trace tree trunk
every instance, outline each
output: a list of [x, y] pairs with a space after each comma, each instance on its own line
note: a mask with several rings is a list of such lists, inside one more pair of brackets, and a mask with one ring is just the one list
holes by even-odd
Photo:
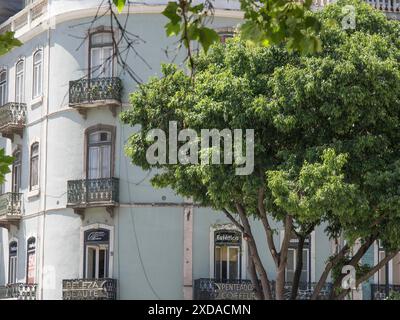
[[286, 264], [284, 265], [279, 265], [281, 266], [277, 269], [276, 280], [275, 288], [276, 300], [285, 300], [285, 270]]
[[340, 250], [340, 252], [335, 255], [328, 263], [325, 268], [317, 284], [314, 289], [311, 299], [311, 300], [315, 300], [317, 299], [320, 292], [325, 283], [328, 276], [331, 270], [336, 264], [339, 261], [343, 258], [350, 248], [347, 244]]
[[[270, 284], [267, 273], [263, 265], [260, 257], [258, 253], [257, 246], [254, 239], [248, 218], [245, 211], [244, 207], [239, 203], [235, 203], [239, 216], [243, 226], [244, 230], [248, 237], [249, 252], [254, 263], [255, 268], [260, 277], [261, 284], [263, 293], [264, 299], [268, 300], [272, 300], [273, 298]], [[253, 285], [257, 285], [254, 282]]]
[[249, 255], [248, 260], [248, 270], [252, 284], [254, 285], [255, 291], [255, 296], [256, 300], [264, 300], [264, 296], [258, 278], [254, 263], [251, 257]]
[[299, 241], [298, 242], [297, 250], [296, 255], [296, 266], [292, 284], [292, 288], [290, 298], [290, 300], [296, 300], [298, 292], [300, 279], [303, 265], [303, 259], [302, 255], [306, 236], [298, 236]]

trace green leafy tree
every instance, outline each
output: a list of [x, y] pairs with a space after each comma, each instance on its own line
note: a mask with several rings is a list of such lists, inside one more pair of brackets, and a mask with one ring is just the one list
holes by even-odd
[[[17, 39], [14, 38], [14, 33], [12, 32], [5, 32], [7, 33], [0, 34], [0, 56], [1, 56], [7, 53], [15, 47], [20, 46], [21, 42]], [[13, 157], [7, 156], [5, 155], [5, 151], [4, 149], [0, 149], [0, 184], [2, 184], [3, 183], [5, 179], [5, 175], [10, 172], [9, 165], [11, 165], [13, 161]]]
[[[340, 1], [311, 16], [321, 23], [322, 52], [316, 55], [300, 55], [284, 42], [278, 46], [253, 46], [245, 39], [234, 38], [225, 45], [219, 44], [212, 46], [208, 53], [198, 56], [195, 62], [197, 70], [195, 81], [183, 71], [172, 65], [163, 66], [163, 78], [153, 78], [130, 97], [133, 108], [121, 114], [122, 122], [133, 126], [140, 123], [142, 130], [132, 135], [126, 147], [126, 152], [134, 164], [146, 169], [155, 168], [160, 169], [151, 182], [158, 187], [170, 187], [180, 195], [192, 198], [195, 202], [221, 211], [245, 234], [251, 259], [249, 271], [259, 299], [285, 298], [284, 284], [290, 238], [295, 232], [303, 241], [320, 223], [326, 223], [326, 234], [333, 238], [344, 236], [351, 245], [357, 241], [359, 245], [350, 257], [350, 246], [346, 245], [328, 260], [312, 297], [316, 299], [329, 274], [345, 262], [358, 270], [357, 285], [368, 279], [400, 250], [400, 150], [399, 146], [400, 86], [400, 22], [386, 20], [385, 16], [361, 1]], [[151, 129], [159, 128], [168, 133], [169, 121], [177, 121], [178, 129], [191, 128], [198, 132], [202, 129], [255, 129], [254, 171], [251, 175], [241, 176], [235, 174], [236, 165], [166, 164], [150, 164], [146, 158], [146, 152], [153, 142], [147, 140], [146, 135]], [[276, 272], [275, 291], [267, 274], [267, 267], [260, 258], [261, 247], [254, 242], [252, 220], [263, 227], [268, 250], [273, 259]], [[383, 242], [388, 254], [380, 263], [368, 269], [360, 264], [365, 253], [378, 238]], [[354, 5], [357, 15], [356, 29], [343, 31], [342, 24], [342, 7], [348, 4]], [[343, 299], [349, 291], [340, 288], [343, 275], [339, 274], [335, 279], [331, 298]], [[275, 242], [271, 220], [283, 226], [284, 234], [280, 247]], [[296, 266], [295, 281], [291, 294], [291, 298], [296, 298], [302, 263]]]
[[14, 38], [14, 32], [11, 32], [9, 31], [2, 34], [0, 34], [0, 56], [1, 56], [7, 53], [15, 47], [19, 46], [22, 44], [21, 43], [18, 39]]

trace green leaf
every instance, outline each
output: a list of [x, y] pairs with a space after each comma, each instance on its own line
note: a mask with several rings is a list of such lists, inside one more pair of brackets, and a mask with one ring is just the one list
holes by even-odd
[[181, 27], [180, 23], [173, 23], [172, 21], [168, 23], [165, 26], [167, 36], [171, 36], [178, 35]]
[[179, 7], [177, 3], [175, 2], [168, 2], [168, 3], [162, 14], [166, 17], [174, 24], [176, 24], [181, 21], [181, 17], [177, 14], [177, 11]]
[[126, 0], [113, 0], [113, 2], [117, 8], [119, 12], [120, 14], [125, 6], [126, 2]]
[[199, 29], [199, 41], [203, 48], [206, 54], [209, 48], [213, 43], [217, 43], [220, 39], [218, 33], [214, 30], [209, 28], [203, 27]]

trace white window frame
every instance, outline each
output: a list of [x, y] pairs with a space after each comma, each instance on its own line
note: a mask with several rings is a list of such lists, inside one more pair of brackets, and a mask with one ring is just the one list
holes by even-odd
[[84, 237], [85, 231], [93, 229], [105, 229], [109, 231], [109, 239], [108, 262], [108, 278], [113, 278], [113, 269], [114, 247], [114, 226], [104, 224], [94, 223], [96, 224], [91, 224], [81, 228], [80, 235], [80, 257], [79, 278], [83, 278], [85, 273], [87, 276], [87, 273], [83, 270], [87, 268], [87, 264], [84, 265], [84, 252], [86, 251]]
[[220, 225], [215, 225], [210, 227], [210, 235], [209, 249], [210, 255], [209, 270], [210, 270], [209, 274], [209, 278], [214, 278], [215, 272], [215, 238], [214, 236], [216, 231], [231, 230], [236, 231], [241, 233], [241, 241], [242, 245], [241, 250], [241, 269], [240, 273], [241, 279], [248, 279], [247, 274], [248, 257], [248, 253], [247, 242], [244, 240], [242, 232], [238, 228], [232, 224], [222, 224]]
[[[12, 184], [11, 189], [12, 192], [19, 193], [21, 189], [22, 165], [22, 149], [19, 145], [18, 147], [16, 147], [12, 154], [14, 158], [17, 153], [21, 154], [20, 155], [19, 157], [19, 161], [16, 166], [15, 163], [17, 159], [16, 157], [15, 159], [11, 167], [12, 167], [12, 173], [11, 171], [12, 176], [11, 183]], [[15, 167], [18, 170], [17, 179], [15, 179]], [[19, 188], [15, 188], [16, 185]]]
[[[110, 130], [100, 129], [100, 130], [89, 132], [86, 137], [88, 146], [87, 151], [87, 179], [94, 179], [111, 178], [113, 172], [112, 168], [113, 162], [112, 158], [113, 146], [113, 134]], [[97, 158], [97, 177], [92, 177], [91, 174], [92, 170], [91, 169], [91, 150], [97, 150], [98, 153]], [[101, 133], [106, 133], [110, 137], [109, 141], [101, 142], [103, 141], [95, 142], [90, 142], [90, 138], [92, 135], [99, 134], [101, 135]], [[106, 167], [108, 172], [103, 172], [105, 158], [104, 160], [103, 153], [106, 146], [109, 150], [109, 156], [108, 163], [106, 163]]]
[[[114, 37], [117, 37], [116, 32], [109, 28], [102, 27], [95, 30], [89, 31], [89, 58], [88, 65], [89, 73], [88, 77], [92, 79], [101, 78], [114, 77], [115, 73], [115, 57], [114, 59], [115, 51], [114, 44], [112, 43], [97, 44], [95, 45], [92, 44], [92, 37], [101, 34], [111, 34], [111, 36], [114, 31]], [[104, 64], [105, 60], [105, 52], [110, 49], [112, 50], [112, 54], [110, 70], [111, 75], [106, 75], [104, 71], [104, 65], [101, 65], [100, 70], [98, 69], [94, 70], [93, 56], [93, 52], [98, 50], [100, 55], [99, 57], [100, 61]]]
[[[0, 107], [6, 104], [8, 100], [8, 75], [7, 70], [3, 69], [1, 70], [0, 71], [0, 92], [2, 92], [2, 97], [3, 101], [0, 100]], [[5, 75], [5, 80], [1, 81], [1, 76], [4, 75]]]
[[[309, 267], [310, 261], [310, 252], [309, 248], [302, 248], [304, 249], [302, 250], [307, 252], [307, 265], [308, 267], [306, 271], [307, 271], [307, 275], [306, 277], [307, 281], [306, 281], [307, 283], [310, 277], [310, 265]], [[293, 262], [293, 273], [294, 273], [296, 269], [297, 259], [297, 249], [293, 248], [290, 248], [287, 250], [295, 252], [294, 253]], [[285, 277], [286, 281], [288, 281], [287, 272], [288, 274], [287, 266], [285, 269]], [[303, 266], [304, 268], [304, 263]], [[303, 273], [303, 270], [302, 271]]]
[[[35, 273], [34, 278], [35, 282], [37, 282], [38, 276], [38, 253], [37, 249], [38, 247], [38, 243], [37, 236], [32, 234], [31, 234], [27, 236], [26, 241], [25, 264], [24, 281], [27, 282], [28, 280], [28, 265], [29, 263], [28, 258], [30, 253], [34, 252], [35, 260], [34, 271]], [[33, 250], [29, 250], [28, 247], [28, 240], [32, 238], [36, 239], [35, 240], [35, 249]]]
[[[43, 96], [43, 50], [39, 49], [34, 52], [33, 56], [32, 65], [33, 63], [32, 76], [32, 98], [33, 100], [38, 99]], [[35, 58], [38, 54], [42, 54], [40, 60], [36, 61], [35, 62]], [[37, 92], [35, 92], [35, 89], [37, 89]]]
[[[107, 255], [105, 263], [107, 263], [107, 262], [109, 258], [109, 245], [101, 244], [97, 245], [93, 245], [89, 244], [91, 245], [86, 245], [86, 259], [84, 269], [85, 267], [85, 274], [88, 279], [89, 264], [89, 260], [88, 257], [89, 249], [94, 249], [94, 250], [96, 254], [96, 258], [94, 274], [95, 274], [94, 279], [99, 279], [99, 256], [100, 250], [105, 250], [107, 253]], [[105, 266], [104, 265], [105, 269], [109, 273], [109, 271], [106, 264]], [[104, 278], [109, 278], [109, 274], [107, 274]]]
[[[239, 258], [240, 258], [241, 252], [241, 247], [236, 245], [230, 245], [228, 244], [226, 245], [227, 249], [227, 259], [228, 257], [227, 264], [227, 274], [228, 278], [225, 280], [231, 280], [229, 279], [230, 271], [230, 262], [229, 257], [231, 256], [229, 251], [232, 249], [237, 249], [239, 254]], [[238, 279], [240, 279], [240, 266], [241, 261], [239, 260], [236, 262], [238, 263], [237, 278]], [[220, 248], [223, 246], [219, 246], [217, 244], [214, 248]], [[216, 274], [212, 275], [216, 278], [218, 278], [214, 275]], [[215, 260], [214, 264], [216, 262]]]
[[[374, 264], [375, 266], [378, 262], [379, 264], [379, 244], [380, 240], [376, 240], [374, 244]], [[389, 284], [393, 284], [393, 259], [392, 259], [388, 262], [389, 264]], [[379, 271], [374, 273], [374, 283], [377, 284], [379, 283]], [[384, 270], [384, 267], [383, 267], [379, 270]]]
[[[311, 243], [310, 244], [311, 248], [308, 253], [310, 256], [311, 254], [311, 260], [309, 256], [310, 265], [309, 268], [311, 267], [311, 282], [315, 282], [316, 260], [316, 248], [315, 244], [316, 242], [315, 240], [316, 234], [315, 230], [311, 232], [310, 239]], [[279, 239], [280, 237], [280, 247], [282, 244], [283, 240], [285, 231], [284, 230], [280, 230]]]
[[[25, 59], [19, 59], [15, 66], [15, 102], [18, 103], [24, 103], [25, 101]], [[22, 67], [20, 71], [18, 71], [18, 66], [22, 63]]]
[[[36, 140], [32, 142], [30, 146], [29, 159], [29, 189], [30, 191], [34, 191], [39, 189], [40, 173], [40, 145], [39, 141], [36, 141]], [[33, 172], [32, 167], [33, 169], [32, 162], [34, 155], [33, 157], [32, 151], [33, 147], [36, 143], [38, 147], [37, 153], [38, 154], [34, 156], [37, 158], [37, 184], [33, 185], [32, 182], [32, 174]]]
[[[9, 284], [13, 283], [17, 283], [18, 281], [17, 277], [18, 273], [18, 266], [19, 244], [18, 239], [14, 238], [11, 238], [8, 243], [7, 258], [8, 256], [7, 271], [7, 283]], [[10, 268], [11, 264], [9, 252], [10, 245], [12, 242], [16, 242], [17, 246], [17, 255], [16, 253], [14, 261], [15, 259], [14, 266], [15, 266], [14, 273], [14, 282], [10, 282], [11, 277], [10, 276], [10, 272], [11, 272]]]

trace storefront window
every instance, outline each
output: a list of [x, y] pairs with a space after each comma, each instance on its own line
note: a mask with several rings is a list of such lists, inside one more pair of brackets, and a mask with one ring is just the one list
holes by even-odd
[[33, 284], [35, 283], [36, 265], [36, 238], [32, 237], [28, 239], [27, 244], [27, 274], [26, 276], [28, 285], [29, 284]]
[[215, 266], [215, 278], [217, 281], [234, 280], [240, 279], [241, 269], [241, 236], [240, 232], [236, 231], [228, 230], [220, 230], [215, 232], [215, 240], [214, 238], [215, 250], [214, 258]]
[[92, 229], [84, 232], [85, 241], [84, 251], [85, 259], [85, 273], [85, 278], [90, 279], [95, 279], [108, 278], [109, 276], [108, 272], [109, 252], [109, 230], [103, 229]]
[[8, 279], [8, 283], [11, 284], [16, 283], [17, 267], [17, 243], [16, 241], [12, 241], [9, 245], [9, 262]]

